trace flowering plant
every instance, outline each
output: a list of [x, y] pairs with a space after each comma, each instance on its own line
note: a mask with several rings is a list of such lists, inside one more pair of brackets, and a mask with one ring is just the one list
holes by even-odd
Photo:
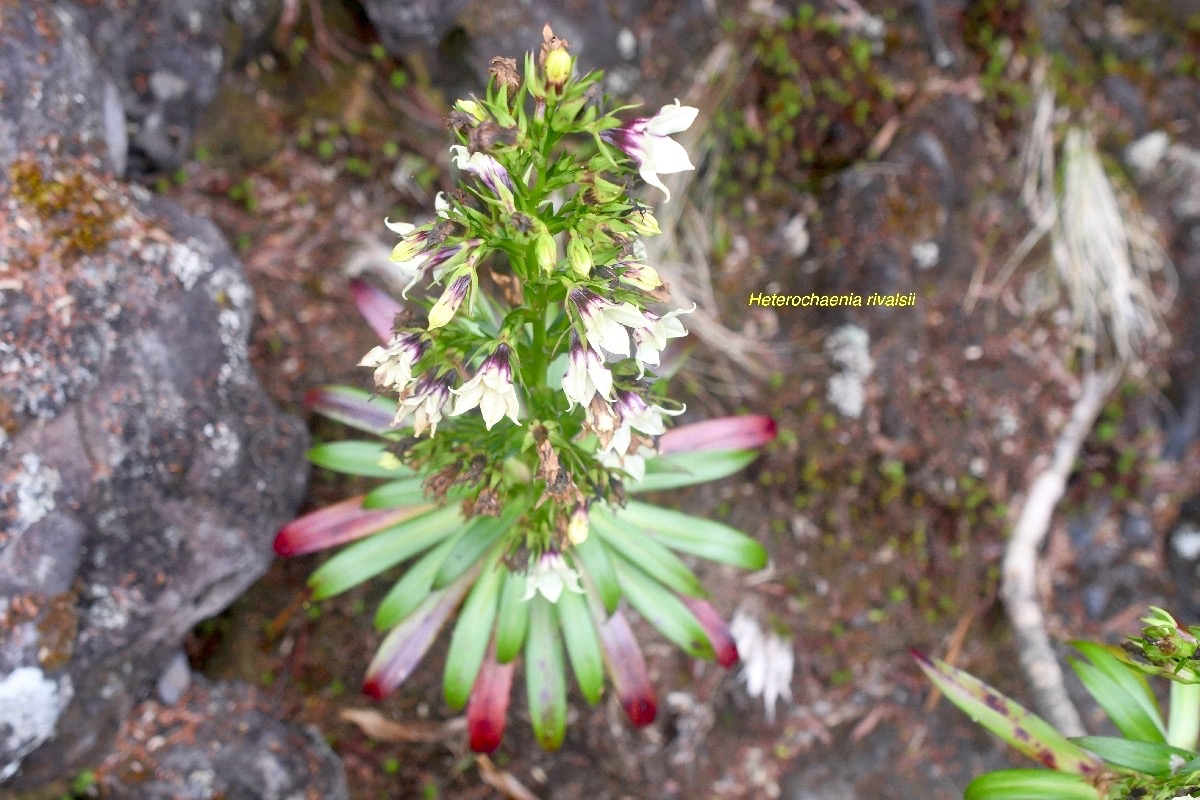
[[[1051, 769], [999, 769], [976, 778], [964, 791], [965, 800], [1021, 800], [1037, 798], [1062, 798], [1066, 800], [1123, 800], [1128, 797], [1149, 800], [1196, 796], [1200, 791], [1200, 660], [1197, 656], [1198, 627], [1183, 627], [1168, 612], [1152, 607], [1141, 636], [1130, 638], [1123, 649], [1092, 642], [1071, 643], [1087, 660], [1069, 659], [1076, 675], [1122, 736], [1082, 736], [1070, 738], [979, 679], [944, 662], [913, 652], [924, 672], [955, 705], [1020, 752]], [[1165, 723], [1145, 673], [1170, 679], [1170, 702]]]
[[466, 706], [471, 747], [490, 753], [502, 737], [516, 661], [523, 654], [531, 723], [541, 746], [559, 747], [566, 724], [566, 662], [587, 702], [599, 701], [607, 674], [634, 724], [652, 722], [657, 708], [642, 655], [623, 610], [628, 603], [685, 652], [729, 666], [738, 658], [733, 638], [680, 553], [753, 569], [766, 566], [762, 545], [725, 525], [629, 499], [635, 493], [685, 486], [724, 477], [747, 465], [776, 432], [768, 417], [726, 418], [666, 430], [667, 420], [685, 410], [666, 399], [656, 373], [669, 340], [687, 335], [676, 310], [662, 307], [668, 297], [638, 238], [660, 232], [650, 208], [630, 198], [625, 185], [634, 174], [666, 192], [657, 175], [693, 168], [683, 148], [668, 135], [690, 127], [697, 110], [674, 103], [652, 117], [623, 122], [604, 106], [597, 72], [576, 78], [566, 44], [547, 28], [540, 57], [526, 56], [522, 79], [513, 59], [495, 59], [486, 97], [457, 101], [449, 120], [456, 142], [450, 150], [462, 176], [461, 190], [437, 198], [435, 219], [428, 224], [385, 223], [401, 237], [390, 258], [418, 283], [439, 287], [428, 301], [414, 296], [404, 305], [363, 282], [352, 285], [357, 305], [383, 342], [360, 361], [374, 371], [375, 393], [337, 385], [312, 391], [305, 402], [316, 411], [378, 438], [317, 445], [308, 455], [319, 466], [387, 481], [370, 492], [299, 518], [280, 530], [274, 548], [283, 556], [348, 545], [314, 571], [309, 581], [314, 599], [326, 598], [408, 563], [375, 615], [376, 626], [387, 634], [367, 671], [364, 691], [381, 698], [405, 681], [456, 611], [444, 676], [444, 698], [453, 709]]

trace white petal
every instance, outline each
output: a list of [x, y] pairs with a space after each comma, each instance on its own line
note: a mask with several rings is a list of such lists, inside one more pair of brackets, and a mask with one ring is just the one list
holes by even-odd
[[646, 129], [649, 133], [662, 136], [687, 130], [693, 123], [698, 114], [698, 108], [680, 105], [677, 99], [675, 103], [663, 106], [658, 113], [647, 122]]
[[414, 230], [416, 226], [412, 224], [404, 222], [392, 222], [385, 217], [385, 226], [394, 232], [402, 236], [406, 236]]
[[468, 170], [470, 161], [469, 155], [467, 149], [461, 145], [454, 145], [449, 148], [456, 167], [462, 170]]
[[[589, 366], [588, 372], [595, 389], [600, 395], [606, 399], [610, 399], [612, 390], [613, 378], [610, 370], [597, 360]], [[584, 403], [589, 402], [591, 398], [589, 397]]]
[[540, 579], [538, 583], [538, 589], [547, 600], [552, 604], [556, 603], [562, 593], [564, 586], [563, 578], [558, 572], [547, 572]]
[[458, 392], [454, 408], [450, 416], [457, 416], [474, 408], [479, 405], [484, 394], [484, 388], [476, 383], [474, 386], [467, 384]]
[[664, 202], [669, 202], [671, 197], [670, 191], [659, 179], [652, 163], [648, 159], [640, 165], [639, 174], [644, 182], [661, 190], [665, 194], [665, 198]]
[[648, 167], [661, 174], [668, 174], [695, 169], [686, 150], [682, 145], [672, 139], [665, 137], [656, 137], [649, 140], [647, 148], [647, 157], [643, 168]]

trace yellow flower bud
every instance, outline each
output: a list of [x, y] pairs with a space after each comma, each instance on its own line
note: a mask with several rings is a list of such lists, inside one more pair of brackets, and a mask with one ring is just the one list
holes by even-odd
[[561, 89], [571, 74], [572, 66], [572, 59], [566, 50], [562, 48], [555, 48], [546, 54], [544, 65], [546, 77], [548, 85], [556, 89]]
[[573, 236], [568, 240], [567, 251], [567, 257], [572, 268], [579, 277], [584, 278], [589, 277], [593, 264], [592, 256], [587, 244], [580, 239]]
[[569, 520], [567, 528], [567, 539], [574, 545], [578, 545], [585, 541], [589, 532], [589, 522], [587, 506], [583, 504], [579, 504], [573, 512]]
[[557, 263], [557, 247], [553, 236], [544, 229], [537, 237], [534, 243], [536, 262], [543, 273], [552, 274]]

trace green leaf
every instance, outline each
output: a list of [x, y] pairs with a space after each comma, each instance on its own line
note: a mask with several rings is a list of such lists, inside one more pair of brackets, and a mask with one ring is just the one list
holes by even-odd
[[987, 773], [973, 780], [964, 790], [964, 800], [1100, 800], [1100, 793], [1083, 776], [1043, 769], [1008, 769]]
[[591, 512], [589, 518], [591, 532], [598, 535], [610, 551], [614, 551], [641, 567], [659, 581], [678, 592], [696, 597], [706, 596], [704, 590], [697, 577], [681, 560], [661, 544], [647, 536], [645, 531], [639, 529], [627, 520], [616, 519], [597, 504]]
[[557, 611], [569, 659], [581, 692], [589, 704], [595, 705], [601, 697], [604, 679], [604, 663], [597, 631], [584, 596], [568, 590], [563, 592], [555, 606]]
[[947, 698], [976, 722], [1025, 755], [1059, 771], [1083, 775], [1096, 775], [1104, 768], [1101, 760], [1070, 741], [1049, 724], [985, 683], [966, 672], [936, 659], [930, 659], [916, 652], [911, 651], [925, 673]]
[[395, 412], [395, 402], [375, 395], [359, 388], [340, 385], [318, 387], [307, 392], [303, 401], [306, 407], [321, 415], [354, 428], [377, 435], [384, 435], [395, 430], [390, 425]]
[[676, 454], [656, 457], [646, 462], [646, 474], [642, 481], [626, 483], [626, 490], [631, 493], [679, 488], [721, 479], [741, 470], [758, 457], [759, 453], [754, 450], [729, 450], [725, 451], [709, 451], [702, 454]]
[[407, 478], [414, 474], [412, 470], [399, 463], [393, 454], [388, 451], [385, 443], [363, 440], [347, 440], [314, 446], [307, 451], [306, 458], [315, 465], [341, 473], [371, 477], [394, 478]]
[[617, 556], [613, 560], [619, 583], [624, 595], [638, 612], [667, 638], [692, 656], [710, 660], [716, 657], [711, 644], [701, 625], [675, 594], [626, 559]]
[[481, 573], [461, 610], [453, 632], [447, 655], [443, 687], [446, 702], [453, 710], [461, 710], [465, 705], [475, 681], [489, 643], [496, 614], [499, 590], [508, 569], [498, 562], [503, 552], [501, 548], [495, 548], [484, 564]]
[[1074, 642], [1073, 646], [1090, 659], [1091, 664], [1068, 657], [1069, 663], [1089, 692], [1125, 737], [1143, 742], [1166, 743], [1166, 730], [1148, 683], [1143, 676], [1129, 669], [1102, 644], [1087, 642]]
[[622, 596], [611, 562], [604, 547], [597, 538], [589, 535], [584, 541], [573, 546], [569, 552], [571, 557], [591, 579], [607, 610], [610, 614], [615, 611]]
[[501, 664], [509, 663], [520, 652], [525, 640], [529, 624], [529, 612], [530, 602], [522, 601], [526, 587], [526, 579], [524, 575], [508, 571], [501, 590], [496, 631], [496, 659]]
[[408, 506], [425, 501], [424, 491], [422, 481], [418, 478], [411, 478], [389, 482], [377, 487], [365, 496], [363, 502], [363, 507], [369, 509], [376, 509]]
[[442, 564], [461, 536], [465, 528], [428, 551], [414, 564], [409, 567], [385, 597], [378, 608], [374, 621], [377, 630], [386, 630], [407, 618], [433, 589], [433, 581]]
[[715, 521], [699, 518], [649, 504], [631, 501], [617, 513], [617, 518], [626, 520], [648, 530], [654, 539], [669, 548], [707, 559], [751, 570], [759, 570], [766, 566], [768, 558], [766, 551], [757, 541], [731, 527]]
[[1113, 765], [1135, 770], [1155, 777], [1164, 778], [1173, 775], [1171, 760], [1175, 756], [1177, 765], [1183, 765], [1187, 760], [1196, 756], [1194, 752], [1172, 747], [1165, 744], [1131, 740], [1117, 737], [1085, 736], [1071, 739], [1074, 743], [1094, 753]]
[[539, 594], [529, 601], [529, 630], [525, 645], [525, 671], [531, 723], [538, 743], [546, 750], [556, 750], [561, 744], [565, 733], [566, 717], [566, 691], [564, 659], [557, 621], [550, 604]]
[[457, 578], [482, 556], [513, 524], [519, 515], [513, 511], [499, 518], [487, 516], [477, 516], [470, 521], [467, 530], [447, 557], [434, 581], [434, 588], [440, 588]]
[[425, 550], [460, 528], [463, 524], [457, 507], [444, 507], [400, 523], [346, 547], [319, 567], [310, 577], [308, 582], [313, 591], [313, 599], [324, 599], [335, 595], [383, 572], [410, 557]]

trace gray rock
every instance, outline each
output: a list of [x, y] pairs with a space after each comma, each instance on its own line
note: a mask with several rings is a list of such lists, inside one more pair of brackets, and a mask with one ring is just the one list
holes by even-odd
[[[186, 632], [202, 619], [219, 612], [264, 571], [271, 558], [271, 535], [298, 505], [306, 474], [301, 457], [306, 437], [300, 421], [278, 414], [248, 366], [247, 345], [253, 298], [237, 260], [213, 224], [111, 177], [105, 150], [102, 87], [85, 59], [76, 64], [78, 38], [58, 16], [9, 4], [0, 14], [0, 70], [8, 98], [35, 98], [0, 133], [0, 781], [22, 789], [77, 772], [106, 753], [119, 724], [136, 701], [149, 693]], [[8, 64], [8, 55], [40, 53], [36, 69]]]
[[133, 176], [177, 168], [188, 158], [193, 128], [219, 89], [224, 60], [225, 0], [101, 0], [94, 2], [74, 2], [64, 6], [75, 18], [78, 28], [86, 32], [104, 70], [112, 77], [121, 98], [130, 133], [129, 171]]
[[467, 4], [467, 0], [363, 0], [362, 5], [380, 37], [381, 42], [390, 53], [402, 58], [413, 47], [435, 48], [447, 34], [459, 25], [459, 16]]
[[349, 794], [340, 761], [316, 730], [281, 721], [272, 713], [272, 702], [246, 684], [208, 684], [202, 681], [184, 694], [179, 705], [169, 706], [150, 701], [139, 706], [121, 730], [115, 750], [98, 771], [98, 782], [108, 800], [206, 800], [217, 796], [228, 800], [289, 800], [312, 797], [324, 800], [345, 800]]

